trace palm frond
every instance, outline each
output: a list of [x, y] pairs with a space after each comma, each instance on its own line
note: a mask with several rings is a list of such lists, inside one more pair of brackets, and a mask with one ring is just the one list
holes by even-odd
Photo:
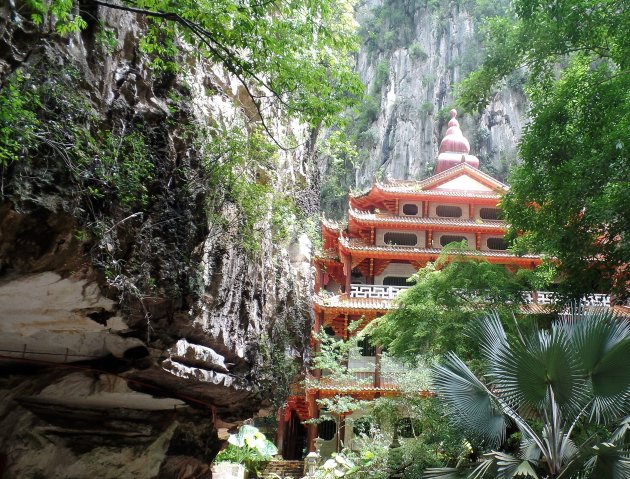
[[523, 435], [520, 446], [519, 455], [522, 459], [527, 460], [531, 462], [539, 462], [542, 452], [536, 441], [528, 435], [524, 434]]
[[423, 475], [423, 479], [463, 479], [467, 477], [467, 474], [459, 469], [455, 468], [445, 467], [439, 468], [429, 468], [424, 471]]
[[467, 479], [482, 479], [488, 477], [496, 477], [497, 471], [497, 466], [495, 458], [491, 454], [485, 456], [485, 458], [481, 460], [475, 469], [468, 475]]
[[489, 314], [475, 323], [471, 330], [471, 334], [479, 340], [481, 351], [483, 358], [491, 365], [499, 358], [504, 355], [506, 350], [510, 350], [506, 334], [497, 312], [494, 311]]
[[496, 479], [511, 479], [517, 477], [539, 479], [539, 477], [536, 473], [530, 462], [502, 452], [493, 452], [497, 465], [497, 474]]
[[626, 438], [626, 434], [630, 431], [630, 416], [626, 416], [620, 423], [611, 436], [610, 441], [614, 443], [619, 443], [623, 442]]
[[630, 355], [630, 325], [608, 310], [597, 310], [575, 309], [570, 317], [566, 317], [560, 326], [571, 331], [571, 343], [575, 349], [575, 353], [590, 380], [594, 399], [591, 414], [598, 421], [608, 420], [618, 416], [624, 409], [630, 396], [630, 368], [619, 367]]
[[505, 440], [506, 427], [507, 423], [493, 395], [486, 387], [454, 353], [448, 353], [445, 358], [443, 364], [434, 366], [434, 388], [438, 396], [445, 401], [451, 413], [458, 424], [462, 424], [471, 432], [484, 438], [492, 444], [499, 444]]
[[593, 456], [586, 464], [587, 469], [591, 472], [591, 477], [599, 479], [627, 479], [630, 475], [630, 450], [610, 443], [602, 443], [593, 447]]
[[566, 332], [559, 327], [548, 331], [541, 331], [527, 339], [526, 344], [517, 344], [510, 350], [500, 351], [494, 364], [490, 366], [493, 373], [493, 386], [502, 397], [514, 408], [532, 408], [540, 411], [549, 401], [549, 392], [551, 388], [562, 411], [569, 414], [578, 412], [588, 399], [588, 389], [583, 378], [583, 373], [572, 349]]

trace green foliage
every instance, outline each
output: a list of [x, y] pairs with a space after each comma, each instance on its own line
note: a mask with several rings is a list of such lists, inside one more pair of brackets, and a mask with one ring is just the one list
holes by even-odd
[[[277, 147], [258, 130], [248, 132], [236, 127], [230, 128], [218, 127], [208, 132], [212, 140], [206, 145], [204, 167], [213, 192], [207, 199], [210, 222], [228, 228], [237, 226], [244, 248], [251, 252], [259, 252], [265, 232], [264, 219], [269, 221], [274, 242], [281, 243], [290, 239], [296, 227], [297, 217], [297, 210], [293, 201], [279, 192], [274, 191], [267, 176], [267, 171], [273, 171], [277, 156]], [[221, 207], [226, 201], [238, 205], [238, 212], [231, 218]]]
[[415, 59], [421, 62], [425, 61], [428, 57], [427, 53], [423, 50], [421, 46], [418, 42], [415, 42], [410, 45], [409, 49], [409, 53], [413, 59]]
[[322, 182], [320, 201], [321, 208], [329, 217], [340, 219], [345, 215], [347, 208], [347, 198], [348, 192], [354, 183], [354, 177], [353, 172], [357, 163], [357, 151], [352, 142], [342, 130], [332, 132], [318, 147], [319, 156], [327, 163], [327, 170]]
[[141, 127], [130, 131], [101, 130], [96, 123], [96, 113], [88, 96], [75, 89], [78, 73], [77, 69], [69, 68], [55, 72], [47, 67], [28, 76], [18, 70], [7, 82], [0, 92], [0, 165], [7, 165], [14, 161], [24, 159], [32, 161], [52, 155], [60, 157], [65, 164], [73, 181], [80, 189], [99, 201], [114, 202], [126, 210], [136, 206], [146, 206], [148, 199], [148, 187], [154, 171], [154, 160], [146, 144]]
[[[250, 100], [260, 115], [264, 113], [260, 99], [262, 94], [290, 115], [313, 125], [329, 121], [338, 113], [355, 102], [362, 93], [362, 86], [352, 67], [352, 54], [358, 45], [355, 34], [356, 24], [353, 18], [353, 3], [347, 0], [319, 0], [315, 2], [297, 1], [270, 4], [253, 1], [219, 0], [194, 2], [163, 0], [141, 0], [116, 3], [99, 2], [100, 8], [112, 8], [132, 11], [148, 17], [148, 28], [141, 43], [142, 50], [151, 56], [153, 68], [172, 72], [178, 70], [178, 57], [181, 53], [177, 42], [183, 40], [195, 48], [195, 53], [221, 64], [242, 82], [250, 96]], [[38, 25], [52, 19], [58, 32], [65, 35], [85, 28], [87, 24], [79, 14], [78, 6], [74, 0], [28, 0], [33, 13], [32, 18]]]
[[29, 87], [23, 73], [19, 71], [5, 83], [0, 90], [0, 166], [5, 166], [14, 161], [24, 158], [27, 150], [37, 144], [38, 138], [37, 131], [41, 123], [36, 112], [41, 106], [39, 95]]
[[[558, 477], [603, 478], [627, 477], [630, 472], [630, 443], [628, 439], [627, 397], [630, 392], [630, 329], [625, 321], [609, 312], [595, 312], [575, 309], [552, 325], [551, 330], [542, 330], [509, 338], [497, 315], [489, 315], [477, 324], [475, 331], [486, 366], [484, 380], [479, 379], [456, 354], [449, 353], [442, 364], [435, 367], [435, 389], [440, 399], [445, 402], [454, 423], [472, 435], [483, 438], [490, 448], [505, 443], [507, 426], [514, 423], [520, 432], [521, 447], [518, 456], [495, 451], [485, 455], [481, 461], [461, 464], [459, 468], [444, 468], [429, 470], [426, 477], [437, 478], [453, 477], [457, 470], [470, 472], [468, 478]], [[598, 427], [590, 429], [590, 435], [575, 434], [581, 428], [588, 428], [591, 423], [612, 427], [609, 431]]]
[[416, 283], [397, 298], [398, 307], [371, 323], [368, 329], [374, 341], [387, 347], [392, 356], [413, 360], [419, 355], [430, 355], [443, 354], [451, 350], [470, 361], [477, 356], [476, 341], [467, 335], [469, 326], [478, 315], [493, 308], [499, 308], [504, 316], [511, 319], [511, 315], [522, 301], [521, 291], [531, 290], [529, 274], [524, 271], [516, 275], [511, 273], [502, 265], [491, 264], [484, 260], [465, 256], [459, 253], [457, 247], [448, 245], [435, 263], [429, 263], [412, 277]]
[[96, 198], [104, 198], [109, 191], [114, 191], [118, 201], [122, 207], [146, 206], [149, 200], [147, 186], [153, 177], [155, 167], [142, 134], [138, 132], [125, 133], [116, 135], [109, 130], [93, 152], [82, 155], [77, 166], [82, 170], [81, 174], [87, 186], [89, 194]]
[[379, 62], [376, 68], [373, 86], [373, 90], [375, 93], [379, 93], [383, 85], [385, 85], [389, 77], [389, 63], [387, 60], [383, 60]]
[[256, 427], [248, 425], [244, 425], [239, 428], [238, 434], [231, 434], [228, 439], [228, 446], [215, 457], [214, 463], [225, 462], [229, 462], [244, 465], [251, 475], [257, 476], [264, 467], [265, 464], [271, 460], [278, 451], [274, 444], [265, 437]]
[[424, 114], [428, 115], [432, 114], [434, 110], [434, 106], [432, 102], [430, 101], [424, 101], [420, 106], [420, 112]]
[[53, 17], [56, 22], [56, 29], [60, 34], [65, 35], [85, 28], [87, 24], [83, 18], [76, 12], [73, 0], [56, 0], [51, 2], [44, 0], [27, 0], [27, 4], [32, 11], [31, 16], [31, 20], [37, 25], [41, 25], [47, 17]]
[[514, 16], [491, 20], [486, 30], [487, 56], [482, 66], [464, 81], [460, 95], [461, 101], [472, 108], [480, 108], [486, 104], [495, 85], [527, 65], [526, 89], [531, 101], [530, 121], [524, 132], [520, 149], [522, 165], [515, 169], [510, 182], [512, 188], [503, 205], [511, 228], [510, 236], [520, 251], [546, 252], [558, 258], [558, 269], [564, 279], [560, 287], [566, 295], [575, 297], [593, 291], [614, 291], [620, 298], [629, 295], [627, 262], [630, 258], [630, 241], [627, 236], [630, 226], [628, 195], [622, 194], [630, 174], [628, 156], [628, 131], [630, 127], [629, 70], [630, 46], [626, 32], [630, 23], [630, 12], [621, 0], [546, 2], [534, 0], [514, 1]]
[[111, 28], [105, 26], [101, 26], [97, 31], [95, 35], [95, 39], [96, 43], [100, 46], [109, 54], [111, 54], [115, 52], [118, 46], [118, 41], [115, 30]]

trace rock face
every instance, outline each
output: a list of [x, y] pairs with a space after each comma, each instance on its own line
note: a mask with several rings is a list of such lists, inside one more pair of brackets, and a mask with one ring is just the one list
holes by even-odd
[[[444, 135], [449, 117], [448, 112], [453, 106], [453, 86], [476, 66], [484, 55], [474, 30], [479, 28], [483, 12], [474, 11], [473, 2], [407, 2], [403, 0], [378, 0], [361, 4], [358, 14], [364, 41], [358, 57], [357, 70], [367, 88], [372, 107], [379, 107], [375, 115], [367, 115], [368, 122], [359, 133], [360, 160], [355, 170], [355, 187], [362, 188], [369, 186], [376, 176], [390, 176], [397, 179], [420, 179], [432, 175], [440, 141]], [[471, 142], [471, 153], [480, 158], [481, 169], [504, 181], [508, 165], [516, 160], [516, 146], [522, 131], [527, 104], [518, 78], [514, 78], [507, 87], [497, 93], [492, 101], [481, 115], [458, 115], [464, 134]]]
[[[186, 56], [182, 72], [155, 74], [148, 67], [149, 58], [138, 49], [147, 24], [133, 14], [103, 9], [87, 11], [88, 29], [64, 39], [45, 27], [37, 29], [20, 14], [19, 2], [9, 2], [0, 9], [0, 80], [3, 84], [22, 76], [28, 88], [45, 84], [52, 122], [42, 126], [62, 133], [61, 139], [26, 148], [28, 157], [0, 169], [0, 478], [210, 478], [209, 464], [229, 428], [269, 407], [290, 377], [290, 358], [300, 361], [308, 340], [310, 270], [309, 241], [292, 230], [294, 245], [272, 236], [271, 210], [256, 220], [256, 250], [243, 247], [242, 211], [206, 167], [199, 142], [190, 133], [197, 124], [242, 129], [248, 110], [236, 83], [217, 66], [199, 61], [194, 55]], [[153, 172], [135, 179], [110, 170], [104, 181], [94, 182], [106, 167], [107, 157], [91, 156], [78, 164], [69, 153], [77, 139], [74, 128], [98, 130], [92, 137], [107, 144], [108, 138], [128, 138], [128, 161], [141, 146]], [[253, 173], [268, 185], [294, 194], [307, 215], [318, 206], [304, 150], [282, 155], [270, 171]], [[116, 46], [99, 43], [94, 18], [113, 29]], [[128, 196], [124, 188], [132, 180], [146, 198]], [[122, 152], [122, 141], [113, 150]]]

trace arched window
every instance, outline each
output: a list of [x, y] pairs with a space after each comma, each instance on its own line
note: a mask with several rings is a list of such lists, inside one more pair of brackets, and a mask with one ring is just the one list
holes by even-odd
[[458, 218], [462, 216], [462, 208], [457, 206], [438, 205], [436, 209], [437, 216], [441, 217]]
[[333, 439], [336, 433], [336, 422], [332, 420], [326, 420], [318, 424], [318, 435], [321, 439], [328, 440]]
[[409, 286], [409, 284], [406, 277], [390, 276], [388, 276], [383, 279], [383, 285], [390, 286]]
[[504, 240], [503, 238], [495, 237], [491, 238], [487, 238], [487, 247], [492, 250], [507, 250], [507, 245]]
[[443, 247], [450, 243], [456, 242], [467, 241], [467, 238], [463, 236], [447, 235], [442, 235], [440, 238], [440, 245]]
[[417, 215], [419, 210], [417, 205], [413, 204], [404, 204], [402, 210], [405, 215], [415, 216]]
[[480, 218], [490, 220], [502, 220], [503, 218], [502, 212], [500, 209], [496, 208], [482, 208], [479, 210], [479, 214]]
[[384, 234], [384, 242], [387, 244], [399, 245], [404, 246], [415, 246], [418, 242], [417, 235], [413, 233], [392, 232], [388, 232]]

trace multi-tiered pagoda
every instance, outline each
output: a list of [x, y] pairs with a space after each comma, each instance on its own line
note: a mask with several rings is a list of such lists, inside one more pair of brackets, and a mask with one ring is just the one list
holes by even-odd
[[[323, 252], [313, 258], [316, 273], [314, 302], [314, 332], [324, 331], [346, 340], [375, 318], [386, 313], [393, 305], [392, 301], [399, 292], [408, 287], [407, 279], [429, 262], [437, 259], [441, 249], [450, 243], [465, 240], [469, 248], [464, 254], [481, 257], [492, 263], [502, 264], [511, 269], [533, 268], [540, 264], [540, 257], [532, 255], [517, 256], [507, 251], [504, 236], [507, 229], [497, 204], [508, 189], [506, 185], [479, 170], [479, 160], [470, 153], [470, 145], [460, 129], [456, 111], [452, 110], [447, 132], [440, 146], [434, 175], [421, 181], [403, 181], [391, 180], [375, 183], [367, 193], [350, 195], [347, 227], [324, 219], [322, 223]], [[325, 453], [351, 443], [353, 428], [346, 428], [343, 416], [337, 424], [331, 421], [305, 427], [301, 422], [319, 416], [317, 399], [343, 394], [365, 399], [396, 393], [396, 384], [381, 366], [379, 349], [363, 342], [360, 357], [350, 358], [349, 365], [363, 381], [353, 385], [319, 381], [317, 387], [295, 392], [280, 415], [279, 444], [285, 459], [300, 459], [304, 450], [313, 450], [315, 438], [319, 437]], [[542, 296], [530, 298], [532, 303], [549, 304], [553, 299]], [[360, 320], [361, 327], [351, 332], [348, 325]], [[321, 377], [321, 371], [313, 371], [314, 377]], [[606, 298], [595, 298], [605, 303]]]

